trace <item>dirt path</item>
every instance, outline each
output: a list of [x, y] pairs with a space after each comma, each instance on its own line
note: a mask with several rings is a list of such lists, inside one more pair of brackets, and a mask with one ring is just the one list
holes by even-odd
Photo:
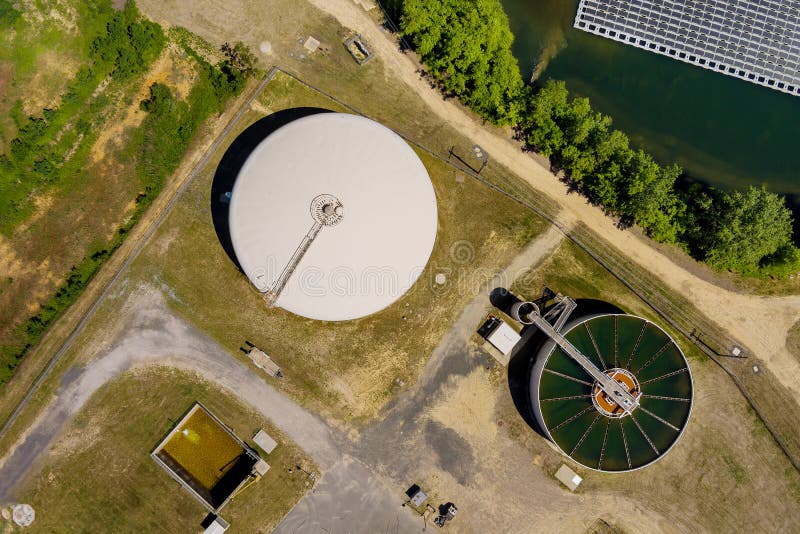
[[358, 32], [374, 47], [393, 77], [403, 82], [442, 119], [484, 148], [494, 160], [525, 179], [535, 188], [557, 201], [563, 207], [560, 217], [563, 221], [582, 221], [606, 240], [627, 254], [630, 259], [648, 269], [673, 290], [689, 296], [706, 311], [709, 317], [728, 331], [732, 338], [739, 340], [753, 351], [773, 372], [784, 386], [800, 399], [800, 364], [786, 349], [787, 330], [800, 318], [800, 296], [784, 297], [759, 297], [738, 294], [721, 288], [701, 279], [682, 268], [653, 248], [646, 240], [616, 228], [613, 221], [578, 195], [568, 193], [567, 188], [547, 169], [521, 151], [519, 145], [508, 136], [500, 136], [488, 131], [471, 115], [451, 101], [444, 101], [439, 93], [417, 74], [417, 66], [410, 57], [401, 53], [394, 38], [378, 26], [359, 5], [350, 0], [309, 0], [313, 5], [337, 19], [341, 24]]

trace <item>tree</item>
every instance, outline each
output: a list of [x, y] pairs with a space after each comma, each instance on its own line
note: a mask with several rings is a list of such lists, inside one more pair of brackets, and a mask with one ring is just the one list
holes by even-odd
[[121, 11], [115, 13], [106, 26], [106, 32], [93, 40], [90, 47], [90, 53], [95, 62], [106, 66], [116, 78], [122, 79], [145, 71], [147, 67], [160, 53], [164, 45], [165, 39], [162, 29], [159, 25], [142, 18], [134, 1], [130, 0]]
[[710, 212], [713, 216], [713, 221], [698, 245], [705, 255], [705, 261], [718, 269], [746, 270], [756, 268], [763, 259], [774, 254], [791, 243], [792, 229], [792, 217], [783, 197], [767, 191], [763, 186], [758, 188], [752, 186], [743, 192], [722, 193], [710, 208]]
[[409, 38], [416, 51], [445, 90], [458, 97], [480, 115], [498, 124], [513, 124], [517, 122], [522, 105], [520, 98], [524, 86], [517, 61], [510, 52], [513, 36], [509, 28], [508, 20], [498, 0], [405, 0], [403, 4], [400, 22], [401, 33]]
[[623, 199], [620, 206], [620, 212], [644, 229], [655, 239], [662, 242], [675, 242], [678, 229], [675, 223], [681, 205], [675, 194], [675, 183], [682, 171], [677, 165], [662, 167], [655, 162], [651, 156], [640, 150], [633, 153], [623, 177], [620, 188]]
[[144, 111], [160, 115], [170, 113], [175, 109], [176, 101], [167, 85], [160, 83], [152, 83], [149, 88], [150, 97], [140, 102], [140, 108]]
[[19, 18], [22, 12], [14, 8], [15, 3], [6, 0], [0, 0], [0, 26], [13, 26]]
[[549, 80], [537, 93], [529, 92], [526, 96], [526, 109], [520, 121], [519, 125], [528, 145], [546, 157], [551, 157], [560, 153], [565, 143], [565, 134], [557, 121], [567, 113], [569, 94], [563, 81]]
[[239, 41], [232, 48], [227, 41], [221, 47], [221, 51], [226, 57], [230, 65], [246, 77], [252, 76], [255, 72], [255, 66], [257, 58], [243, 42]]

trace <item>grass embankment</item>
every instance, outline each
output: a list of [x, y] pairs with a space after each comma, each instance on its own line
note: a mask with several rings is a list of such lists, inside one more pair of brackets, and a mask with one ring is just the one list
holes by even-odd
[[[458, 174], [440, 161], [422, 154], [434, 186], [439, 207], [439, 226], [436, 244], [429, 264], [413, 289], [388, 309], [361, 320], [326, 324], [322, 330], [317, 322], [304, 319], [277, 308], [267, 309], [258, 293], [221, 249], [209, 213], [209, 196], [212, 180], [223, 151], [234, 140], [232, 135], [213, 158], [134, 265], [135, 276], [156, 285], [168, 285], [173, 307], [240, 357], [238, 349], [247, 339], [265, 350], [282, 366], [286, 379], [275, 384], [318, 411], [346, 420], [364, 421], [374, 417], [401, 387], [415, 380], [437, 343], [488, 274], [506, 265], [524, 245], [543, 229], [543, 222], [516, 203]], [[246, 116], [241, 127], [267, 114], [281, 109], [305, 106], [340, 109], [335, 103], [279, 73], [258, 100], [259, 111]], [[433, 283], [436, 273], [447, 273], [448, 283], [442, 288]]]
[[[8, 154], [0, 157], [5, 176], [0, 184], [0, 230], [9, 236], [0, 243], [10, 254], [8, 275], [0, 291], [0, 300], [5, 304], [0, 331], [0, 386], [8, 380], [29, 350], [40, 340], [44, 332], [78, 296], [103, 263], [116, 250], [163, 187], [165, 180], [177, 167], [202, 122], [223, 109], [227, 100], [241, 91], [244, 79], [225, 64], [213, 67], [181, 39], [167, 39], [158, 25], [141, 18], [133, 1], [123, 11], [114, 11], [107, 2], [94, 5], [91, 13], [78, 12], [77, 27], [92, 38], [74, 45], [83, 46], [86, 63], [66, 86], [57, 106], [46, 108], [41, 115], [18, 119], [19, 127]], [[18, 35], [25, 29], [19, 21]]]
[[226, 392], [194, 375], [159, 367], [153, 367], [128, 372], [103, 386], [77, 415], [45, 458], [41, 473], [26, 481], [18, 493], [20, 502], [29, 502], [36, 510], [35, 530], [42, 532], [60, 531], [167, 532], [197, 531], [206, 511], [187, 491], [179, 486], [148, 455], [195, 400], [201, 402], [244, 440], [252, 445], [251, 437], [262, 427], [278, 442], [278, 446], [266, 459], [271, 468], [262, 480], [246, 489], [229, 503], [222, 513], [237, 532], [269, 532], [309, 488], [307, 475], [295, 468], [291, 473], [286, 468], [301, 465], [308, 473], [318, 470], [307, 456], [264, 418]]
[[[649, 318], [664, 327], [680, 345], [690, 362], [695, 388], [693, 412], [684, 435], [672, 450], [661, 460], [643, 471], [624, 474], [598, 475], [578, 467], [587, 476], [581, 489], [588, 496], [595, 491], [637, 495], [643, 505], [666, 515], [681, 513], [693, 518], [700, 530], [726, 530], [732, 525], [761, 529], [768, 525], [782, 525], [795, 519], [800, 501], [800, 476], [777, 447], [761, 421], [751, 409], [722, 370], [711, 362], [683, 337], [663, 323], [646, 304], [572, 242], [565, 240], [556, 252], [538, 267], [516, 281], [511, 290], [523, 297], [537, 297], [543, 284], [575, 298], [599, 299], [616, 305], [627, 312]], [[564, 459], [551, 453], [516, 415], [515, 409], [508, 400], [503, 409], [506, 432], [533, 452], [542, 455], [546, 468], [553, 473]], [[758, 495], [758, 511], [752, 507], [753, 495]]]

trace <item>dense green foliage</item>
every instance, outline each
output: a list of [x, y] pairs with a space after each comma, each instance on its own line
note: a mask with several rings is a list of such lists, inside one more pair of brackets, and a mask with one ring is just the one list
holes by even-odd
[[149, 98], [141, 102], [140, 107], [148, 113], [133, 142], [136, 153], [136, 171], [144, 185], [144, 194], [149, 199], [157, 194], [166, 178], [176, 169], [191, 141], [201, 124], [212, 114], [221, 112], [227, 100], [232, 96], [238, 95], [244, 87], [244, 78], [240, 72], [224, 61], [220, 66], [213, 66], [201, 60], [197, 60], [201, 62], [201, 74], [185, 101], [180, 101], [175, 98], [167, 85], [156, 83], [151, 86]]
[[519, 125], [529, 146], [549, 157], [554, 165], [564, 170], [568, 179], [592, 201], [627, 223], [638, 224], [656, 241], [680, 244], [699, 259], [718, 269], [730, 269], [750, 274], [765, 266], [797, 257], [791, 250], [792, 218], [783, 198], [762, 188], [751, 188], [746, 191], [723, 192], [710, 188], [695, 187], [682, 191], [674, 186], [682, 171], [675, 165], [662, 167], [642, 150], [634, 151], [623, 133], [611, 129], [611, 118], [591, 110], [588, 99], [570, 96], [563, 82], [549, 81], [537, 92], [528, 93], [526, 111]]
[[79, 173], [88, 150], [80, 150], [91, 145], [96, 134], [91, 128], [93, 120], [100, 117], [107, 102], [105, 95], [92, 96], [99, 84], [108, 76], [117, 79], [123, 79], [143, 72], [162, 50], [165, 38], [159, 26], [142, 18], [134, 2], [130, 1], [122, 11], [114, 11], [108, 2], [91, 3], [81, 23], [85, 30], [98, 32], [86, 53], [90, 64], [81, 67], [68, 85], [57, 108], [43, 110], [41, 116], [24, 117], [21, 112], [22, 104], [18, 102], [13, 115], [17, 128], [17, 137], [11, 141], [9, 154], [0, 155], [0, 232], [8, 232], [33, 209], [30, 200], [36, 190], [54, 184], [71, 173]]
[[[136, 180], [141, 186], [134, 213], [118, 230], [110, 241], [91, 250], [78, 265], [73, 266], [65, 281], [50, 300], [42, 305], [36, 314], [18, 328], [19, 343], [0, 347], [0, 360], [6, 364], [0, 371], [0, 385], [7, 381], [26, 354], [39, 340], [45, 331], [78, 296], [102, 265], [121, 244], [126, 236], [158, 194], [168, 176], [174, 172], [202, 123], [211, 115], [221, 112], [230, 97], [240, 94], [244, 87], [244, 75], [228, 61], [214, 67], [195, 54], [191, 55], [199, 64], [200, 75], [185, 101], [177, 100], [167, 85], [156, 83], [150, 87], [149, 97], [140, 103], [140, 107], [148, 113], [124, 152], [132, 160]], [[12, 145], [12, 157], [21, 159], [0, 158], [0, 164], [12, 166], [40, 146], [42, 141], [56, 114], [46, 109], [41, 118], [28, 118], [20, 129], [20, 134]], [[56, 176], [68, 166], [43, 158], [34, 160], [32, 166], [40, 176]], [[129, 61], [123, 59], [121, 63], [114, 63], [106, 72], [118, 72], [120, 76], [130, 76], [142, 71], [119, 71], [119, 65], [132, 66]], [[159, 51], [163, 44], [163, 35], [159, 29], [147, 33], [158, 43]], [[88, 124], [78, 120], [78, 128], [88, 128]], [[77, 90], [86, 91], [85, 85], [77, 85]], [[143, 46], [152, 52], [152, 46], [143, 42]], [[121, 18], [131, 15], [121, 11]], [[124, 58], [123, 54], [109, 57]]]
[[246, 77], [252, 76], [256, 71], [256, 65], [257, 59], [255, 55], [243, 42], [239, 41], [232, 46], [226, 42], [221, 46], [221, 52], [225, 55], [227, 63], [237, 71], [241, 73]]
[[519, 98], [523, 85], [517, 61], [513, 56], [510, 48], [513, 38], [505, 13], [497, 0], [406, 0], [403, 4], [403, 13], [401, 19], [401, 30], [410, 40], [444, 90], [456, 96], [482, 116], [499, 124], [512, 124], [518, 120]]
[[126, 2], [125, 7], [110, 18], [107, 24], [105, 33], [95, 38], [90, 47], [90, 56], [95, 60], [96, 66], [113, 66], [110, 71], [115, 78], [124, 78], [144, 72], [148, 66], [159, 54], [164, 44], [165, 38], [160, 26], [150, 21], [142, 19], [134, 1]]
[[750, 187], [743, 192], [722, 193], [715, 191], [694, 191], [686, 197], [689, 207], [685, 235], [689, 244], [697, 247], [696, 254], [715, 268], [747, 271], [761, 264], [779, 261], [791, 262], [796, 254], [791, 251], [792, 223], [791, 216], [782, 198], [768, 192], [763, 188]]
[[644, 151], [630, 149], [628, 137], [620, 131], [610, 129], [612, 119], [592, 110], [587, 98], [571, 98], [563, 82], [549, 81], [539, 92], [527, 94], [527, 111], [519, 124], [528, 144], [550, 158], [554, 165], [563, 169], [572, 181], [591, 201], [604, 207], [608, 212], [620, 216], [623, 222], [639, 225], [658, 241], [676, 242], [681, 227], [679, 219], [685, 208], [675, 193], [675, 183], [681, 172], [677, 166], [661, 167]]
[[499, 0], [403, 0], [400, 8], [395, 1], [391, 7], [401, 12], [401, 32], [407, 37], [445, 90], [457, 96], [479, 114], [499, 124], [514, 124], [528, 147], [550, 158], [554, 167], [563, 170], [567, 180], [593, 202], [619, 218], [623, 225], [637, 224], [657, 241], [677, 244], [699, 259], [718, 269], [729, 269], [748, 274], [785, 275], [800, 270], [800, 252], [792, 243], [792, 218], [783, 198], [762, 188], [751, 188], [746, 191], [722, 192], [709, 187], [685, 190], [675, 185], [683, 171], [676, 165], [661, 166], [645, 151], [631, 148], [626, 134], [611, 128], [612, 118], [592, 110], [588, 99], [571, 95], [563, 82], [549, 81], [537, 90], [524, 85], [510, 49], [513, 38]]
[[14, 4], [8, 0], [0, 0], [0, 27], [7, 26], [13, 26], [21, 14], [18, 10], [14, 8]]

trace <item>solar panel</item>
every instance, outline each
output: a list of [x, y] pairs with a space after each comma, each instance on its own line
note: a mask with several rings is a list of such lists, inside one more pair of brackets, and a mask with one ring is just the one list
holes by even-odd
[[680, 3], [661, 0], [581, 0], [574, 24], [576, 28], [709, 69], [788, 93], [800, 95], [800, 4], [799, 0], [686, 0]]

